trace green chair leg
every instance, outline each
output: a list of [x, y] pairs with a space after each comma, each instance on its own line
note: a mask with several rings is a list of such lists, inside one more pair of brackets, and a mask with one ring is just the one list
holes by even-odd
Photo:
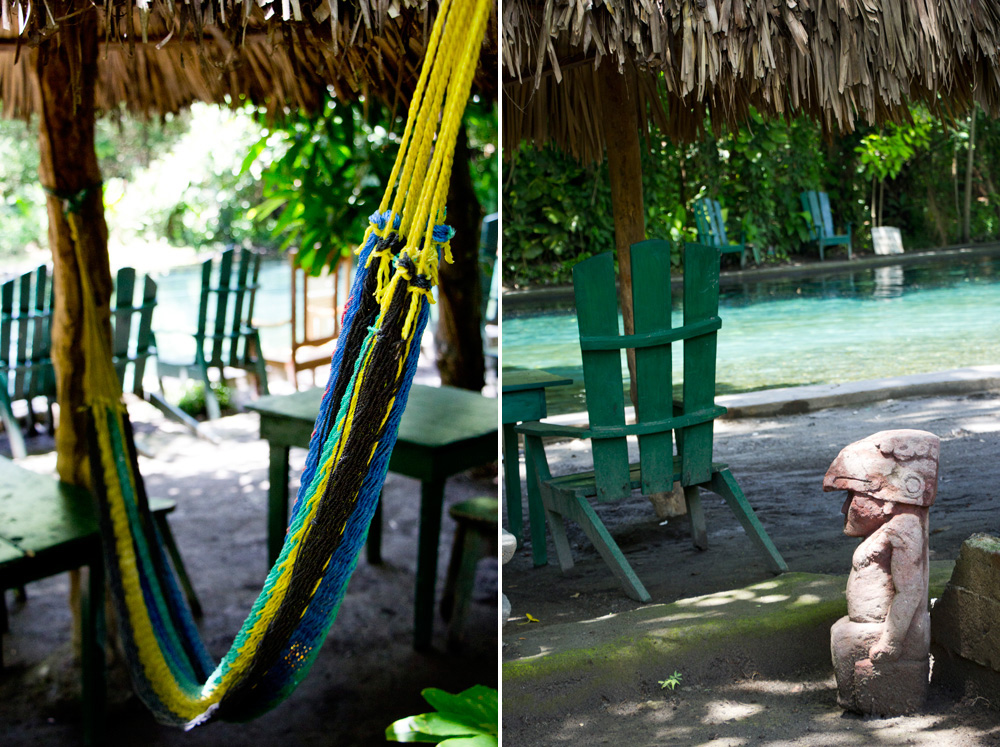
[[194, 365], [198, 373], [199, 378], [203, 384], [204, 388], [206, 412], [208, 420], [214, 420], [221, 417], [221, 409], [217, 398], [213, 390], [208, 366], [203, 356], [200, 352], [196, 351], [196, 359]]
[[514, 429], [514, 424], [504, 424], [501, 433], [502, 444], [501, 449], [502, 456], [507, 509], [507, 528], [515, 538], [519, 547], [522, 542], [523, 521], [522, 516], [522, 504], [518, 447], [518, 435]]
[[541, 439], [533, 436], [525, 436], [525, 458], [529, 515], [529, 527], [532, 545], [533, 566], [539, 567], [548, 564], [545, 527], [546, 513], [542, 500], [541, 489], [542, 483], [551, 478]]
[[760, 522], [735, 479], [727, 468], [713, 474], [710, 485], [710, 489], [725, 499], [755, 546], [764, 554], [768, 564], [775, 573], [781, 573], [789, 571], [787, 565]]
[[621, 584], [626, 594], [631, 598], [644, 603], [650, 602], [652, 598], [629, 564], [618, 546], [586, 498], [573, 496], [558, 502], [565, 516], [574, 520], [579, 524]]
[[0, 418], [8, 435], [12, 456], [16, 458], [22, 458], [27, 455], [24, 437], [19, 425], [12, 411], [12, 406], [8, 391], [7, 378], [0, 372]]
[[167, 519], [166, 511], [158, 511], [153, 514], [161, 538], [171, 560], [179, 582], [187, 600], [193, 615], [197, 618], [202, 617], [203, 611], [187, 572]]
[[691, 526], [693, 544], [697, 549], [704, 550], [708, 549], [706, 522], [700, 496], [699, 486], [684, 486], [684, 495]]
[[482, 558], [496, 555], [499, 502], [492, 498], [475, 498], [456, 505], [449, 509], [449, 514], [456, 522], [456, 532], [441, 602], [441, 616], [449, 622], [448, 631], [448, 647], [456, 650], [460, 645], [465, 622], [473, 596], [477, 564]]

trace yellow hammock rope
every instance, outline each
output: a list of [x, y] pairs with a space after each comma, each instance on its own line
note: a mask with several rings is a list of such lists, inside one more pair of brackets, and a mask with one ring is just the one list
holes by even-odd
[[[402, 335], [409, 351], [414, 323], [437, 280], [439, 250], [450, 261], [448, 241], [434, 240], [434, 227], [443, 223], [454, 148], [492, 5], [491, 0], [442, 0], [428, 43], [426, 55], [406, 123], [399, 150], [379, 212], [390, 210], [383, 229], [370, 224], [363, 245], [375, 234], [380, 239], [395, 231], [406, 242], [400, 253], [410, 261], [398, 261], [393, 273], [391, 249], [370, 252], [369, 263], [377, 262], [379, 313], [377, 328], [385, 320], [400, 283], [411, 281], [414, 273], [431, 282], [410, 285]], [[228, 655], [205, 682], [196, 686], [179, 676], [161, 647], [143, 592], [135, 546], [130, 529], [130, 507], [124, 494], [136, 495], [136, 481], [106, 426], [97, 429], [115, 550], [121, 571], [121, 586], [143, 674], [158, 701], [173, 718], [190, 723], [204, 719], [232, 688], [241, 682], [253, 660], [253, 654], [286, 597], [292, 572], [309, 537], [311, 524], [334, 468], [354, 427], [359, 406], [358, 394], [368, 374], [368, 361], [375, 347], [369, 347], [357, 368], [337, 441], [326, 449], [312, 482], [315, 488], [300, 510], [305, 516], [290, 529], [283, 552]], [[78, 255], [84, 303], [85, 326], [82, 343], [86, 351], [85, 402], [97, 423], [120, 422], [126, 417], [105, 327], [94, 304], [93, 290], [82, 261], [78, 227], [79, 216], [66, 209]], [[403, 357], [395, 373], [397, 380], [403, 375]]]

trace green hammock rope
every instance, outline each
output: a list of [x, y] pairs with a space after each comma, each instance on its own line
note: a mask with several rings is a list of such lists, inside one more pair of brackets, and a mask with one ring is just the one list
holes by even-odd
[[[100, 511], [111, 592], [121, 620], [121, 634], [136, 691], [161, 722], [191, 726], [214, 717], [246, 721], [285, 699], [307, 672], [333, 622], [368, 531], [417, 362], [420, 336], [426, 323], [440, 253], [449, 259], [451, 230], [442, 224], [456, 136], [468, 97], [491, 5], [487, 0], [442, 0], [387, 191], [367, 230], [341, 336], [283, 548], [245, 622], [223, 660], [216, 665], [206, 651], [162, 551], [148, 507], [110, 347], [86, 273], [80, 272], [84, 307], [85, 401], [92, 430], [92, 473]], [[61, 195], [78, 254], [81, 195]]]

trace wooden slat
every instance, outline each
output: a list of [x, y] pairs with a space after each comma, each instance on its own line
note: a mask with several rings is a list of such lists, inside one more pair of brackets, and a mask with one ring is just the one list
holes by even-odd
[[819, 239], [824, 238], [827, 234], [824, 226], [821, 212], [819, 206], [819, 199], [816, 191], [811, 191], [807, 193], [807, 197], [809, 204], [809, 208], [813, 223], [816, 236]]
[[[573, 268], [574, 288], [580, 335], [609, 335], [619, 332], [613, 253], [608, 252], [581, 262]], [[591, 425], [611, 427], [618, 425], [624, 426], [624, 402], [621, 351], [584, 351], [582, 355], [588, 413]], [[616, 500], [630, 495], [627, 442], [624, 435], [619, 439], [603, 440], [592, 444], [598, 499], [602, 501]]]
[[[687, 244], [684, 253], [684, 325], [692, 324], [718, 315], [719, 283], [719, 264], [716, 249], [697, 244]], [[717, 333], [685, 340], [684, 353], [683, 411], [687, 414], [714, 404], [715, 390]], [[706, 482], [710, 479], [714, 422], [705, 423], [683, 429], [678, 438], [682, 469], [682, 483], [686, 486]]]
[[227, 314], [230, 288], [232, 276], [232, 265], [235, 252], [232, 248], [223, 252], [219, 261], [218, 285], [216, 289], [214, 329], [212, 351], [209, 361], [210, 365], [224, 365], [223, 348], [227, 325]]
[[25, 366], [31, 362], [31, 351], [28, 346], [30, 328], [32, 271], [21, 275], [18, 282], [17, 335], [14, 363], [17, 369], [15, 373], [14, 390], [14, 399], [24, 399], [31, 396], [31, 374], [25, 374]]
[[818, 194], [823, 231], [826, 237], [831, 237], [835, 236], [835, 231], [828, 194], [825, 192], [819, 192]]
[[132, 318], [134, 311], [133, 300], [136, 274], [134, 268], [126, 267], [119, 270], [116, 277], [115, 304], [112, 314], [112, 350], [115, 361], [116, 371], [120, 382], [124, 385], [125, 372], [129, 356], [129, 346], [132, 328]]
[[31, 374], [30, 391], [31, 396], [55, 396], [54, 375], [51, 360], [51, 332], [53, 293], [48, 267], [42, 264], [35, 270], [34, 295], [33, 299], [34, 315], [32, 322], [31, 358], [34, 363]]
[[139, 310], [138, 330], [136, 340], [132, 387], [133, 392], [141, 396], [143, 389], [142, 385], [147, 359], [150, 354], [155, 351], [153, 343], [152, 318], [156, 303], [157, 283], [147, 275], [144, 279], [142, 297], [142, 304]]
[[728, 239], [720, 203], [715, 199], [710, 201], [711, 214], [716, 238], [715, 245], [719, 247], [725, 247], [730, 243]]
[[[636, 335], [657, 333], [671, 328], [670, 262], [671, 248], [669, 241], [648, 240], [631, 246], [633, 289], [633, 306]], [[635, 349], [637, 380], [637, 420], [642, 423], [668, 420], [673, 414], [671, 344]], [[673, 445], [672, 430], [638, 437], [642, 469], [642, 490], [644, 494], [667, 492], [673, 488]]]

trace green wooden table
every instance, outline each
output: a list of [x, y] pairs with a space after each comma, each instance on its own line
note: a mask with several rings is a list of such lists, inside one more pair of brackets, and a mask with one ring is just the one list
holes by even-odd
[[[432, 635], [438, 552], [445, 482], [448, 477], [480, 465], [491, 463], [497, 459], [498, 403], [476, 393], [454, 388], [413, 385], [388, 469], [421, 481], [421, 501], [414, 617], [414, 647], [419, 650], [429, 648]], [[263, 397], [247, 407], [260, 413], [260, 437], [268, 441], [270, 450], [268, 512], [268, 560], [273, 564], [280, 552], [288, 524], [289, 496], [288, 479], [290, 446], [308, 448], [323, 393], [321, 387], [286, 395]], [[382, 515], [376, 513], [369, 535], [369, 561], [378, 562]]]
[[104, 663], [104, 569], [94, 500], [88, 491], [21, 468], [6, 458], [0, 458], [0, 591], [82, 567], [90, 568], [87, 593], [81, 595], [83, 728], [85, 742], [90, 744], [103, 742], [105, 684]]
[[[514, 535], [520, 546], [522, 540], [523, 522], [518, 451], [518, 437], [513, 428], [519, 422], [539, 420], [547, 416], [545, 392], [547, 387], [571, 384], [574, 380], [537, 369], [504, 368], [501, 375], [504, 478], [505, 482], [508, 517], [508, 531]], [[529, 501], [529, 521], [533, 547], [540, 548], [545, 557], [545, 542], [544, 513], [542, 507], [533, 505]]]

